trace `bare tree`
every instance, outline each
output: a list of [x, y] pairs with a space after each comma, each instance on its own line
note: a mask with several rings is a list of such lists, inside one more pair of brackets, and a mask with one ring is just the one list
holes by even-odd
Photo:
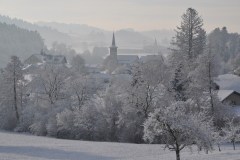
[[42, 70], [40, 70], [40, 73], [38, 78], [39, 82], [39, 83], [42, 87], [37, 89], [36, 93], [40, 94], [40, 98], [46, 100], [51, 104], [55, 104], [56, 101], [67, 98], [64, 92], [66, 89], [65, 83], [66, 83], [68, 76], [69, 73], [67, 71], [68, 69], [64, 66], [60, 65], [56, 65], [46, 64]]
[[[17, 56], [13, 56], [12, 55], [11, 60], [6, 67], [3, 72], [3, 76], [5, 81], [5, 84], [10, 91], [10, 93], [12, 93], [11, 97], [13, 104], [15, 112], [15, 114], [18, 121], [19, 119], [19, 93], [18, 93], [20, 86], [21, 82], [24, 80], [23, 73], [22, 69], [23, 65]], [[10, 98], [9, 96], [8, 98]]]

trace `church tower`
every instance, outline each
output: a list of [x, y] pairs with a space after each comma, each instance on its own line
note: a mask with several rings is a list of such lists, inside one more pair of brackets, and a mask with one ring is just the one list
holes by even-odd
[[110, 47], [110, 56], [112, 61], [116, 63], [117, 63], [117, 49], [118, 47], [116, 45], [114, 32], [113, 31], [112, 44]]
[[155, 40], [155, 41], [153, 45], [153, 53], [155, 54], [159, 54], [159, 48], [156, 37]]

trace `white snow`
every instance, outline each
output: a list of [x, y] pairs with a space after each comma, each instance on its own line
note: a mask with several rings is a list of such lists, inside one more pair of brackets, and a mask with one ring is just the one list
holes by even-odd
[[221, 101], [222, 101], [234, 92], [234, 90], [219, 90], [218, 92], [218, 96]]
[[24, 70], [28, 69], [31, 65], [32, 64], [27, 64], [29, 65], [24, 66], [22, 70]]
[[[161, 160], [175, 160], [175, 153], [167, 150], [168, 149], [164, 150], [162, 145], [152, 144], [133, 144], [121, 143], [99, 142], [93, 142], [73, 140], [64, 140], [52, 138], [44, 137], [40, 137], [31, 135], [12, 133], [1, 131], [0, 134], [0, 160]], [[193, 148], [192, 152], [188, 149], [183, 150], [181, 154], [181, 159], [184, 160], [240, 160], [240, 145], [237, 145], [236, 150], [233, 150], [231, 145], [224, 145], [221, 152], [217, 151], [210, 152], [208, 155], [203, 152], [198, 152]]]
[[31, 82], [33, 78], [31, 74], [26, 74], [25, 76], [24, 74], [24, 79], [30, 82], [30, 80]]

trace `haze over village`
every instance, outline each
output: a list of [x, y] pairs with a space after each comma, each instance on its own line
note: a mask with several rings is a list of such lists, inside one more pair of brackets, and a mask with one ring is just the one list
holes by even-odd
[[240, 153], [240, 23], [240, 1], [236, 0], [227, 1], [223, 0], [214, 1], [200, 0], [195, 1], [187, 0], [180, 1], [174, 0], [123, 0], [119, 1], [107, 0], [67, 0], [38, 1], [30, 0], [0, 0], [0, 160], [48, 160], [52, 159], [63, 160], [159, 160], [238, 160]]

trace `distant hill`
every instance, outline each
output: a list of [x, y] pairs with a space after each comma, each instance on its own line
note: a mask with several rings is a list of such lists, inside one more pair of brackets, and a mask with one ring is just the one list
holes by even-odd
[[[69, 24], [53, 22], [40, 22], [32, 24], [23, 20], [18, 19], [0, 15], [0, 22], [4, 22], [8, 24], [14, 24], [19, 27], [33, 31], [38, 31], [44, 40], [44, 44], [45, 42], [49, 49], [53, 42], [57, 41], [59, 43], [63, 43], [70, 46], [77, 51], [81, 53], [86, 50], [91, 50], [95, 47], [109, 47], [111, 44], [112, 35], [112, 31], [108, 31], [103, 29], [83, 24]], [[142, 32], [127, 28], [128, 29], [123, 29], [115, 31], [116, 37], [116, 42], [119, 48], [130, 49], [140, 49], [153, 44], [156, 38], [159, 44], [163, 49], [164, 53], [169, 44], [171, 38], [174, 32], [170, 30], [156, 30], [146, 31]]]
[[43, 27], [50, 27], [56, 29], [61, 32], [64, 33], [74, 36], [79, 35], [83, 35], [88, 34], [92, 32], [105, 32], [105, 30], [95, 27], [90, 26], [83, 24], [68, 24], [64, 23], [50, 22], [37, 22], [36, 24]]
[[175, 34], [173, 30], [161, 29], [163, 30], [154, 30], [144, 31], [140, 32], [145, 36], [150, 37], [155, 37], [158, 41], [159, 44], [163, 46], [169, 46], [170, 43], [172, 38]]
[[44, 47], [44, 43], [43, 40], [37, 31], [30, 31], [23, 29], [20, 28], [15, 25], [11, 25], [4, 23], [0, 23], [0, 68], [5, 67], [8, 62], [9, 62], [10, 58], [10, 56], [15, 55], [19, 57], [23, 60], [27, 58], [29, 56], [36, 53], [40, 53], [41, 49], [45, 48]]
[[[103, 47], [107, 47], [111, 44], [112, 32], [113, 31], [109, 31], [99, 28], [90, 26], [82, 24], [69, 24], [53, 22], [39, 22], [35, 24], [37, 24], [41, 26], [45, 26], [50, 27], [59, 31], [60, 32], [67, 34], [72, 37], [74, 43], [72, 45], [74, 48], [79, 47], [83, 49], [90, 49], [94, 47], [94, 46]], [[168, 46], [171, 39], [174, 34], [175, 33], [171, 30], [153, 30], [140, 32], [130, 28], [126, 28], [128, 29], [123, 29], [115, 31], [117, 44], [120, 48], [143, 48], [145, 44], [146, 45], [149, 45], [154, 43], [155, 38], [157, 39], [159, 44], [162, 46]]]
[[20, 19], [12, 18], [11, 18], [7, 16], [0, 15], [0, 22], [8, 24], [13, 24], [21, 28], [26, 29], [32, 31], [38, 31], [44, 40], [44, 41], [47, 46], [51, 46], [53, 42], [57, 41], [61, 43], [65, 43], [70, 45], [71, 43], [71, 38], [69, 35], [60, 32], [55, 29], [49, 27], [43, 26], [41, 26], [24, 21]]

